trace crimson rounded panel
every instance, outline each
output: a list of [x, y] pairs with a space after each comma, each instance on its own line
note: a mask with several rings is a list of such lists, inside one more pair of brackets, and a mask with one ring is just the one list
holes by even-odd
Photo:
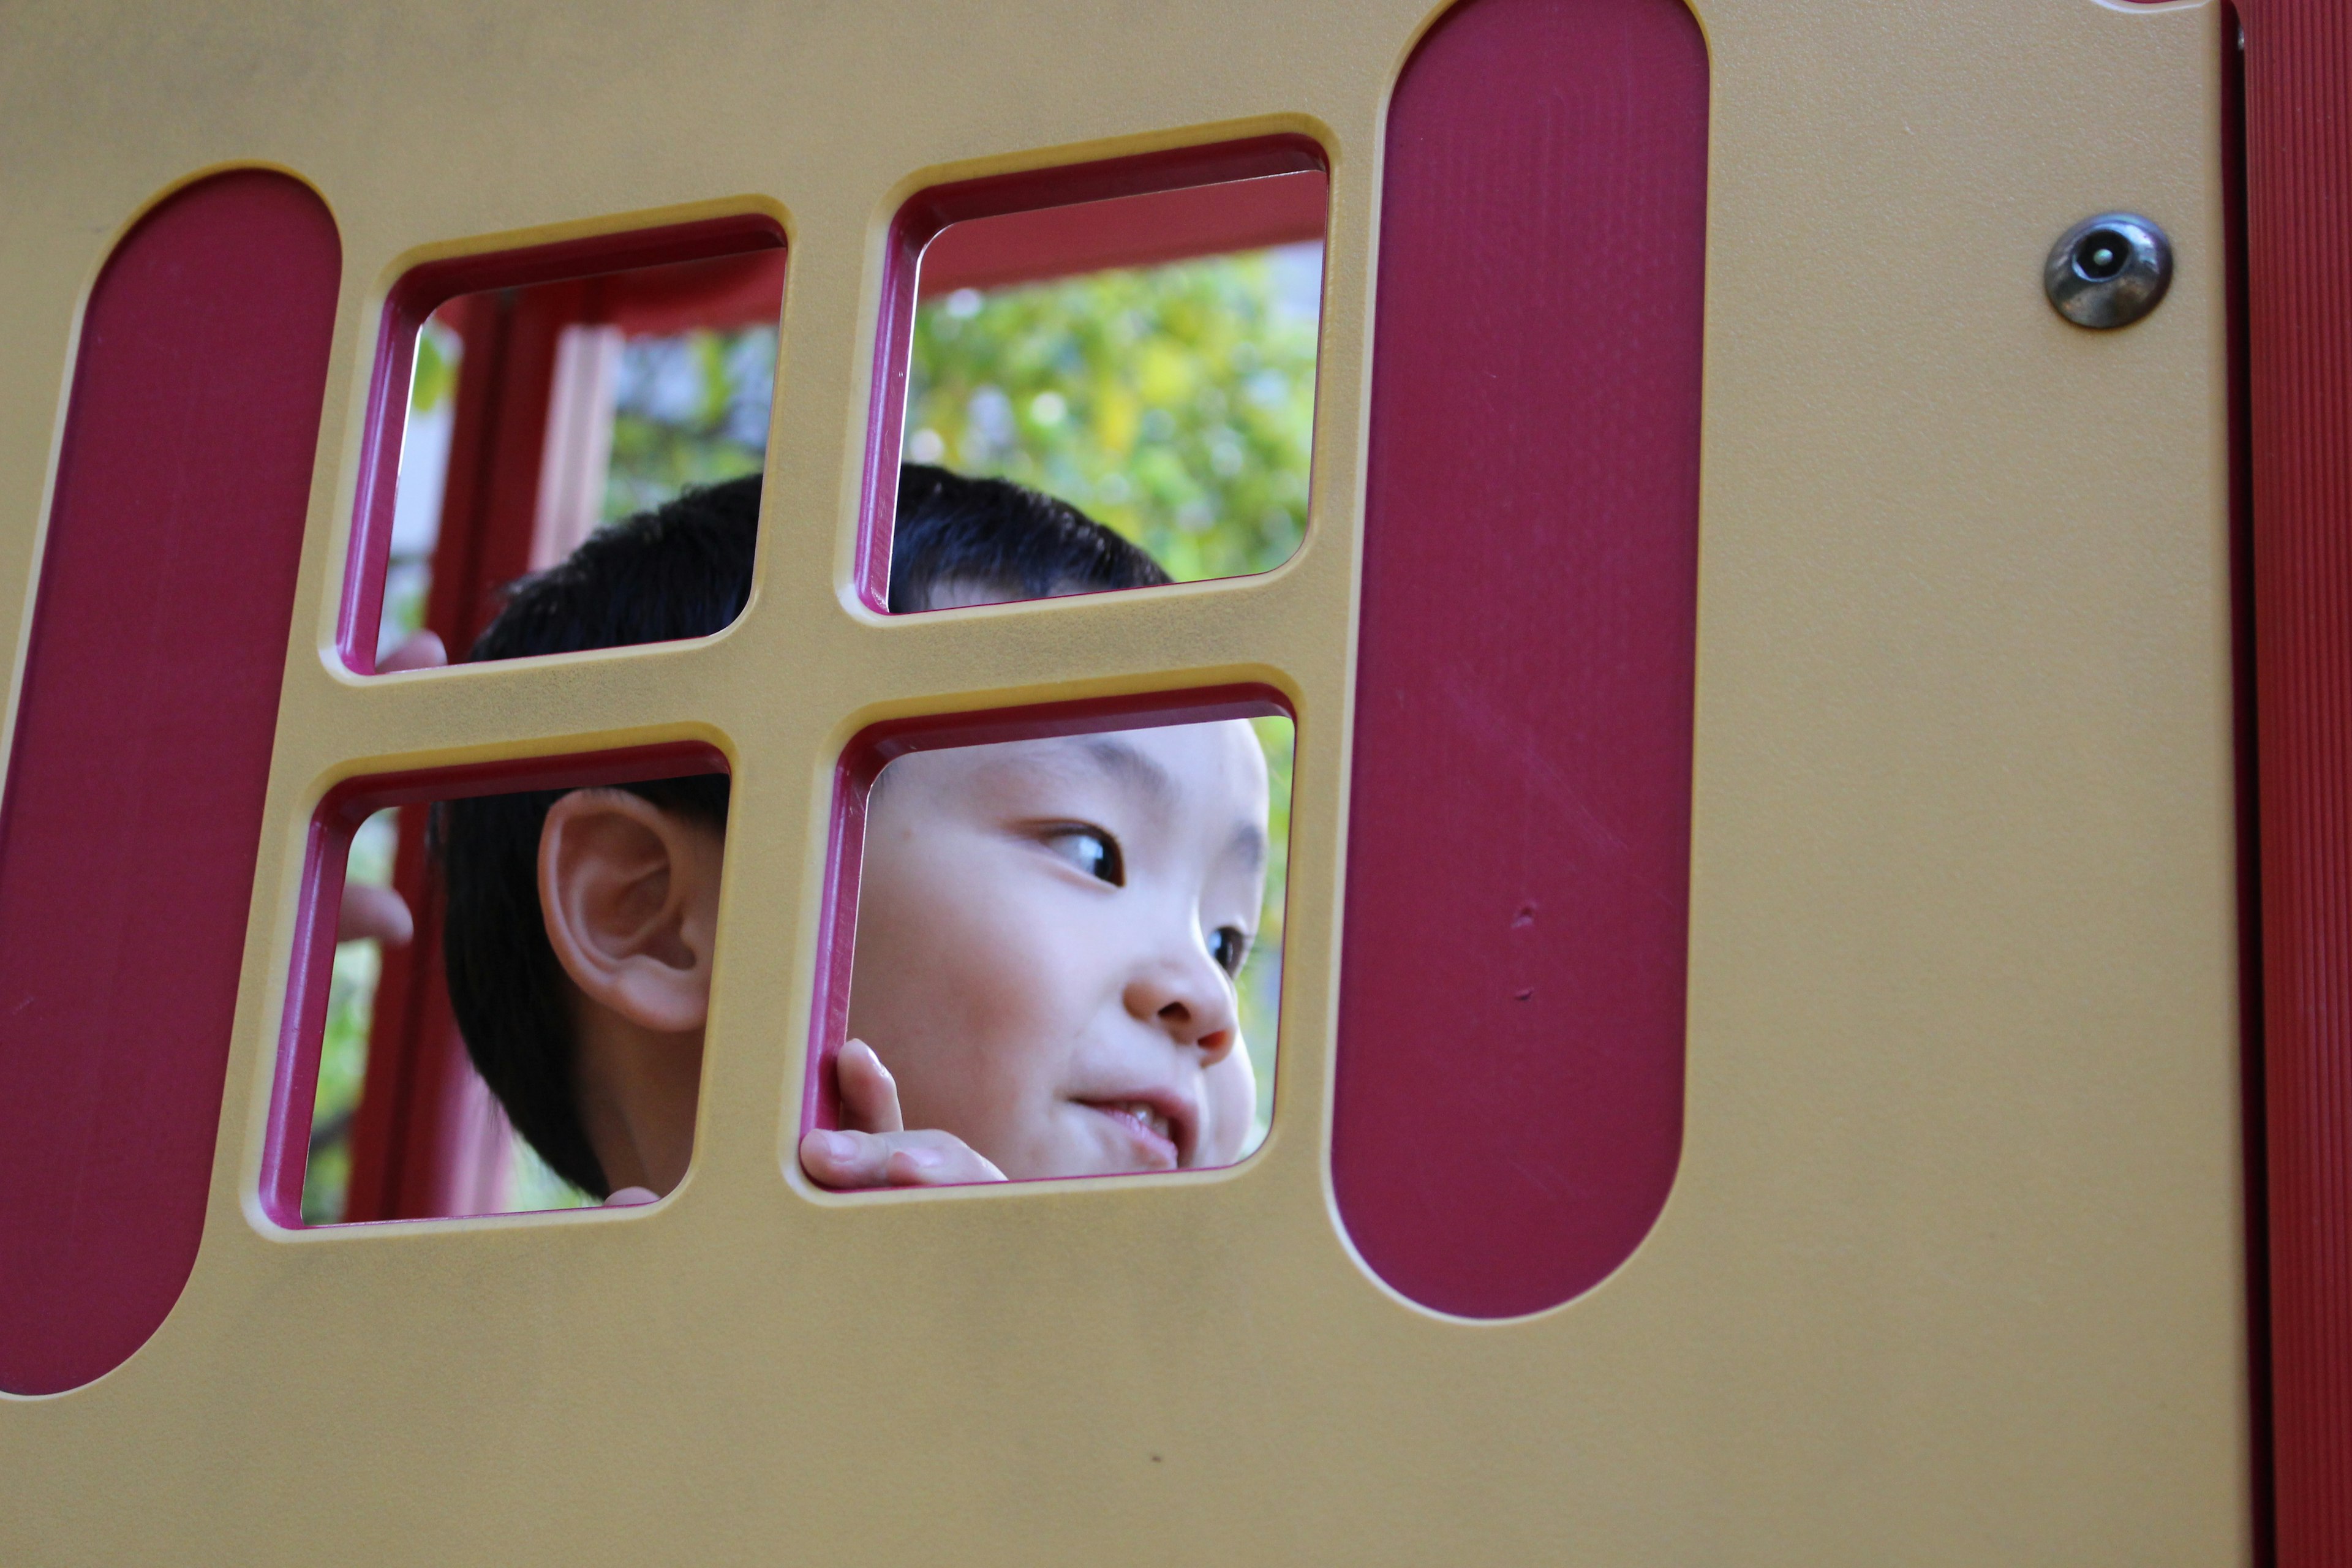
[[1347, 1232], [1367, 1265], [1406, 1298], [1446, 1312], [1488, 1319], [1542, 1310], [1586, 1290], [1629, 1256], [1656, 1217], [1673, 1181], [1681, 1142], [1708, 72], [1701, 34], [1680, 0], [1469, 0], [1441, 19], [1405, 66], [1389, 116], [1381, 235], [1333, 1148], [1335, 1194]]
[[2338, 0], [2242, 0], [2246, 305], [2263, 1013], [2268, 1179], [2269, 1294], [2276, 1562], [2284, 1568], [2316, 1568], [2352, 1561], [2352, 13]]
[[242, 170], [201, 181], [163, 202], [124, 237], [100, 275], [85, 312], [41, 561], [0, 821], [0, 1390], [24, 1394], [55, 1393], [95, 1379], [130, 1356], [163, 1321], [189, 1276], [201, 1239], [340, 280], [340, 239], [331, 216], [311, 190], [284, 174]]

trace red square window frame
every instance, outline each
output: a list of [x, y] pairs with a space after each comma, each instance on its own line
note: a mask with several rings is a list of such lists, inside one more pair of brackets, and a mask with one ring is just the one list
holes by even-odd
[[1302, 133], [1286, 132], [1079, 163], [1049, 166], [927, 187], [905, 201], [892, 222], [885, 258], [854, 579], [859, 602], [874, 613], [887, 615], [891, 543], [921, 259], [926, 247], [950, 226], [972, 220], [1296, 174], [1329, 174], [1330, 160], [1322, 143]]
[[413, 367], [418, 333], [436, 309], [461, 296], [788, 248], [785, 232], [779, 219], [765, 212], [744, 212], [687, 223], [614, 232], [521, 248], [495, 250], [436, 259], [409, 268], [389, 290], [380, 319], [366, 411], [352, 533], [336, 638], [342, 663], [355, 675], [373, 676]]
[[342, 781], [328, 790], [311, 815], [306, 836], [302, 878], [259, 1182], [260, 1205], [272, 1223], [287, 1230], [341, 1229], [351, 1224], [415, 1224], [417, 1219], [342, 1222], [333, 1226], [309, 1226], [302, 1217], [301, 1204], [332, 973], [338, 919], [352, 841], [359, 827], [374, 813], [385, 808], [534, 790], [587, 788], [732, 772], [724, 752], [709, 742], [683, 741], [614, 750], [367, 774]]
[[1007, 742], [1072, 736], [1253, 718], [1280, 718], [1292, 724], [1294, 754], [1301, 741], [1296, 709], [1287, 695], [1267, 684], [1240, 683], [894, 719], [866, 727], [851, 739], [836, 761], [820, 917], [809, 1044], [797, 1131], [786, 1164], [797, 1182], [797, 1143], [813, 1130], [839, 1128], [841, 1105], [831, 1065], [846, 1041], [859, 881], [868, 796], [876, 778], [890, 762], [913, 752]]

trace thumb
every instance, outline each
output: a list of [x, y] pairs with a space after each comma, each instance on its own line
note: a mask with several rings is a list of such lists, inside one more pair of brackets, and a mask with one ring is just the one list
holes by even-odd
[[428, 629], [417, 632], [400, 644], [378, 663], [377, 673], [386, 674], [413, 669], [443, 668], [448, 663], [446, 647], [437, 634]]
[[853, 1039], [846, 1043], [835, 1060], [836, 1080], [841, 1096], [844, 1126], [852, 1130], [880, 1133], [903, 1131], [904, 1124], [896, 1082], [872, 1048], [863, 1041]]
[[414, 915], [400, 894], [391, 888], [347, 882], [343, 889], [338, 914], [337, 942], [374, 939], [386, 947], [404, 947], [414, 938]]

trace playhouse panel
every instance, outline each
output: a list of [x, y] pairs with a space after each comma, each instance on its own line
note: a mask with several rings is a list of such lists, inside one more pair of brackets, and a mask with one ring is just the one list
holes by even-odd
[[[1600, 1287], [1532, 1317], [1470, 1324], [1397, 1295], [1352, 1251], [1333, 1199], [1331, 1127], [1358, 679], [1366, 478], [1396, 434], [1373, 425], [1387, 106], [1436, 9], [1420, 2], [1128, 6], [1055, 2], [1025, 7], [401, 6], [303, 19], [249, 5], [57, 10], [17, 17], [6, 59], [0, 342], [24, 372], [0, 389], [0, 627], [23, 642], [77, 311], [122, 227], [167, 188], [214, 166], [278, 164], [316, 187], [341, 229], [344, 266], [201, 1249], [179, 1303], [136, 1354], [71, 1393], [0, 1403], [0, 1464], [27, 1504], [0, 1517], [0, 1555], [13, 1561], [760, 1561], [827, 1554], [1013, 1563], [1108, 1555], [1260, 1562], [2243, 1562], [2250, 1539], [2229, 639], [2227, 390], [2218, 8], [2014, 0], [1855, 7], [1832, 0], [1706, 0], [1706, 189], [1681, 1164], [1655, 1227]], [[859, 732], [924, 717], [1238, 687], [1273, 690], [1298, 722], [1281, 1097], [1262, 1151], [1230, 1171], [863, 1199], [817, 1192], [793, 1165], [818, 976], [835, 764]], [[683, 743], [717, 750], [736, 784], [698, 1143], [682, 1188], [651, 1208], [294, 1230], [261, 1199], [311, 820], [331, 789], [357, 777]], [[860, 596], [860, 528], [892, 220], [910, 195], [946, 184], [1261, 137], [1307, 137], [1327, 160], [1330, 197], [1311, 513], [1298, 554], [1259, 578], [894, 620]], [[394, 282], [422, 262], [756, 214], [791, 242], [753, 602], [714, 638], [501, 667], [355, 676], [338, 651], [380, 324]], [[2179, 266], [2162, 309], [2122, 333], [2084, 333], [2042, 300], [2042, 256], [2068, 224], [2123, 205], [2165, 226]]]

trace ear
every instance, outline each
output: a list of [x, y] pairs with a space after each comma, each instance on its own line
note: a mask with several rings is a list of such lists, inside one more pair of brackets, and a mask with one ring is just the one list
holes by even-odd
[[645, 1028], [664, 1034], [699, 1030], [707, 1017], [723, 839], [719, 832], [621, 789], [574, 790], [551, 805], [542, 829], [538, 866], [541, 900], [548, 938], [561, 964], [586, 997]]

